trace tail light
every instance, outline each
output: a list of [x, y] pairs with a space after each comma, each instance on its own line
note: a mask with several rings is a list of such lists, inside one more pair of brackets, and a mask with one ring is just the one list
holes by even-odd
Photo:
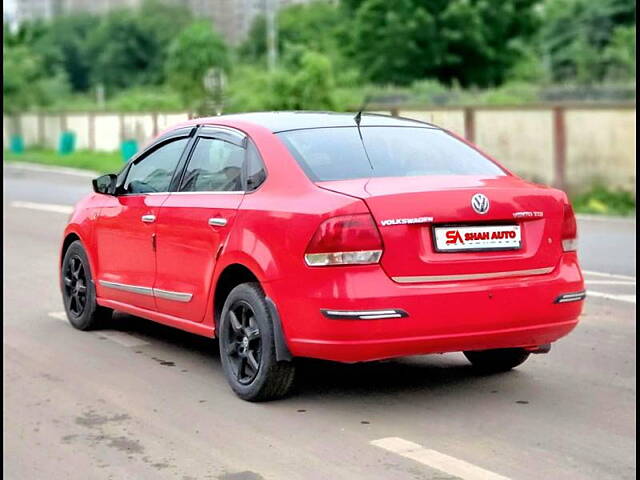
[[319, 226], [309, 244], [305, 253], [305, 262], [310, 266], [322, 266], [378, 263], [383, 251], [380, 235], [370, 214], [356, 214], [358, 215], [339, 216], [327, 219]]
[[577, 250], [577, 225], [575, 216], [572, 208], [570, 204], [566, 203], [564, 206], [564, 211], [561, 235], [562, 245], [565, 252]]

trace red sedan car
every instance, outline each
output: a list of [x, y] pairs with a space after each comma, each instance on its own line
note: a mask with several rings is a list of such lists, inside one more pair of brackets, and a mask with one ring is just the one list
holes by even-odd
[[299, 112], [280, 112], [231, 115], [192, 120], [163, 132], [118, 173], [96, 178], [93, 192], [78, 203], [65, 230], [61, 249], [60, 278], [65, 308], [71, 325], [82, 330], [94, 328], [115, 309], [218, 340], [224, 371], [233, 390], [243, 399], [257, 401], [283, 396], [292, 388], [296, 356], [347, 362], [360, 362], [410, 355], [462, 351], [475, 367], [486, 372], [506, 371], [522, 363], [530, 353], [542, 353], [576, 326], [586, 294], [576, 252], [576, 220], [564, 192], [524, 181], [452, 133], [426, 123], [386, 116]]

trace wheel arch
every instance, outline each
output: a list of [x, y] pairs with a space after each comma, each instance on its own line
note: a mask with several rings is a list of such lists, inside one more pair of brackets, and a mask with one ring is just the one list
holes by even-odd
[[278, 361], [290, 361], [292, 357], [286, 341], [281, 321], [276, 304], [267, 294], [264, 288], [264, 284], [260, 280], [258, 276], [248, 267], [241, 263], [232, 263], [225, 266], [217, 278], [215, 283], [213, 295], [213, 315], [214, 329], [219, 324], [224, 304], [231, 290], [242, 283], [254, 282], [259, 284], [265, 293], [266, 301], [272, 321], [276, 353], [276, 357]]
[[82, 244], [82, 240], [76, 232], [72, 231], [66, 234], [63, 240], [61, 249], [59, 263], [61, 267], [66, 252], [71, 244], [75, 241], [80, 241]]

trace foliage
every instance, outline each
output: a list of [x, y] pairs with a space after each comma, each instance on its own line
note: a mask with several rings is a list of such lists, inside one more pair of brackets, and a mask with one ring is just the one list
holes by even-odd
[[124, 88], [152, 83], [155, 74], [151, 69], [153, 62], [153, 50], [155, 46], [154, 40], [142, 26], [133, 12], [128, 10], [114, 10], [105, 16], [97, 28], [89, 38], [89, 51], [93, 59], [92, 80], [94, 84], [103, 84], [106, 88], [108, 93]]
[[3, 153], [4, 160], [8, 162], [22, 162], [71, 167], [91, 170], [101, 173], [114, 173], [120, 170], [124, 164], [120, 152], [75, 151], [69, 154], [61, 155], [52, 150], [44, 149], [29, 149], [19, 155], [5, 150]]
[[612, 215], [629, 215], [635, 213], [636, 204], [635, 199], [633, 194], [627, 191], [618, 190], [613, 191], [602, 185], [596, 184], [591, 190], [585, 193], [573, 196], [571, 200], [575, 211], [579, 213], [605, 214]]
[[51, 104], [56, 98], [64, 98], [69, 92], [68, 82], [63, 72], [56, 72], [52, 75], [47, 75], [44, 70], [42, 58], [36, 54], [27, 45], [18, 45], [16, 46], [4, 46], [3, 51], [3, 111], [8, 112], [15, 112], [28, 109], [35, 106]]
[[[339, 42], [339, 30], [344, 23], [342, 10], [334, 4], [323, 2], [314, 2], [309, 4], [292, 5], [279, 11], [278, 20], [278, 49], [286, 58], [288, 49], [300, 46], [333, 57], [331, 61], [335, 61], [340, 53]], [[266, 24], [264, 16], [259, 16], [254, 22], [246, 39], [239, 48], [239, 55], [244, 62], [251, 63], [259, 62], [266, 65]]]
[[520, 55], [521, 40], [526, 40], [536, 29], [537, 19], [534, 9], [537, 0], [504, 0], [500, 2], [488, 2], [480, 0], [441, 0], [426, 2], [419, 0], [401, 0], [390, 2], [383, 0], [365, 0], [361, 2], [347, 2], [355, 9], [349, 53], [355, 58], [365, 76], [374, 82], [408, 84], [415, 79], [434, 77], [445, 83], [452, 83], [455, 79], [463, 86], [473, 85], [486, 86], [500, 84]]
[[325, 55], [311, 51], [306, 51], [300, 55], [294, 67], [288, 68], [282, 67], [271, 73], [259, 68], [248, 66], [241, 67], [235, 70], [229, 82], [228, 95], [226, 103], [226, 111], [306, 110], [331, 110], [337, 107], [335, 95], [335, 80], [330, 60]]
[[138, 87], [122, 91], [108, 101], [106, 108], [111, 111], [133, 112], [138, 111], [181, 111], [186, 109], [187, 107], [178, 93], [166, 87], [162, 86], [153, 87], [147, 86], [145, 87]]
[[226, 111], [286, 108], [312, 108], [353, 109], [371, 95], [372, 103], [485, 104], [522, 103], [541, 100], [584, 99], [622, 100], [635, 98], [635, 2], [631, 0], [505, 0], [498, 2], [483, 0], [364, 0], [318, 1], [279, 8], [278, 14], [278, 70], [266, 71], [266, 31], [264, 18], [258, 16], [244, 44], [233, 50], [212, 30], [210, 21], [196, 22], [186, 6], [167, 0], [144, 0], [139, 8], [114, 10], [105, 15], [77, 14], [21, 24], [16, 32], [3, 27], [4, 110], [43, 109], [96, 109], [96, 90], [100, 84], [106, 88], [106, 109], [194, 109], [207, 100], [202, 81], [207, 70], [214, 66], [227, 72]]
[[[551, 74], [554, 81], [575, 81], [586, 84], [602, 81], [614, 72], [619, 76], [621, 72], [626, 73], [625, 79], [635, 78], [635, 54], [629, 54], [635, 51], [635, 0], [630, 0], [547, 0], [544, 5], [542, 26], [540, 30], [539, 42], [541, 53], [548, 61]], [[629, 29], [633, 26], [633, 34]]]
[[608, 64], [607, 76], [613, 80], [627, 80], [636, 78], [636, 25], [631, 26], [618, 26], [613, 31], [612, 37], [610, 42], [604, 50], [604, 57]]
[[212, 28], [209, 22], [204, 21], [195, 23], [188, 27], [178, 35], [169, 47], [166, 67], [169, 83], [175, 90], [179, 92], [185, 102], [191, 105], [206, 97], [203, 81], [204, 76], [210, 68], [218, 68], [224, 71], [228, 70], [230, 65], [229, 53], [223, 40]]
[[32, 42], [33, 49], [41, 55], [44, 69], [46, 74], [51, 74], [57, 71], [64, 71], [68, 77], [71, 88], [75, 91], [86, 91], [90, 88], [92, 61], [92, 57], [88, 47], [87, 37], [98, 27], [99, 17], [86, 14], [64, 17], [57, 17], [48, 25], [47, 29]]

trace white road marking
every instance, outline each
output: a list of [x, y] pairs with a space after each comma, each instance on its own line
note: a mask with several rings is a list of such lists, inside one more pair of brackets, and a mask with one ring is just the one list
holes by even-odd
[[590, 271], [586, 270], [582, 270], [583, 274], [597, 276], [606, 277], [625, 280], [636, 281], [636, 277], [629, 276], [625, 275], [615, 274], [600, 272]]
[[62, 321], [66, 323], [68, 320], [65, 312], [51, 312], [47, 315], [58, 320]]
[[636, 285], [636, 281], [614, 280], [585, 280], [585, 283], [589, 285], [623, 285], [632, 286]]
[[[99, 337], [104, 337], [127, 348], [149, 345], [150, 343], [127, 333], [113, 330], [99, 330], [101, 331], [90, 332]], [[65, 312], [50, 312], [48, 315], [53, 318], [68, 323], [67, 317]]]
[[93, 171], [81, 170], [69, 167], [49, 166], [35, 164], [24, 162], [26, 163], [15, 163], [5, 163], [5, 168], [28, 171], [63, 174], [77, 176], [87, 178], [94, 178], [100, 174]]
[[19, 201], [11, 201], [10, 206], [17, 208], [24, 208], [45, 211], [65, 214], [69, 214], [73, 212], [73, 207], [68, 205], [63, 205], [42, 203], [38, 203]]
[[418, 444], [396, 437], [388, 437], [369, 442], [370, 444], [413, 460], [440, 471], [460, 478], [464, 480], [509, 480], [508, 477], [503, 476], [487, 470], [467, 462], [431, 449], [427, 449]]
[[598, 297], [613, 300], [626, 302], [631, 303], [636, 303], [636, 295], [611, 294], [589, 290], [587, 290], [587, 297]]

